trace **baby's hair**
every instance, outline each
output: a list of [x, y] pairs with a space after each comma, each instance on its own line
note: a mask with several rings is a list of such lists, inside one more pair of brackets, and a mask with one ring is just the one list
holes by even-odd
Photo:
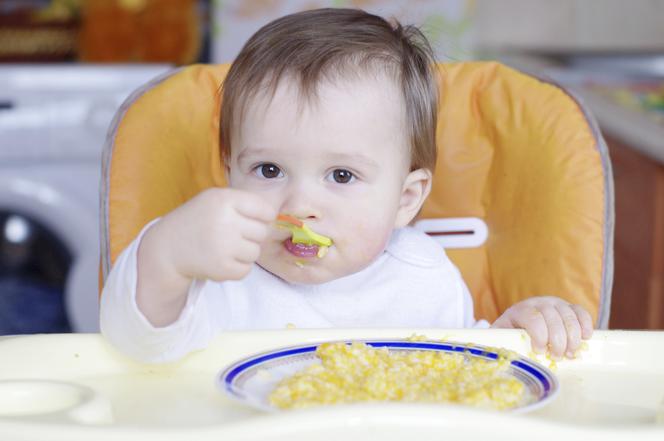
[[231, 66], [222, 87], [222, 97], [220, 127], [221, 158], [230, 159], [231, 131], [237, 127], [236, 118], [241, 119], [248, 102], [259, 93], [267, 92], [270, 97], [274, 95], [281, 79], [285, 77], [295, 80], [301, 95], [309, 100], [316, 95], [317, 87], [322, 80], [337, 78], [340, 74], [358, 73], [370, 70], [383, 71], [393, 77], [402, 91], [405, 105], [405, 119], [411, 155], [411, 171], [422, 167], [434, 171], [436, 160], [436, 131], [438, 96], [437, 72], [431, 47], [422, 32], [415, 26], [403, 26], [396, 21], [392, 24], [380, 17], [358, 9], [329, 8], [312, 10], [288, 15], [273, 21], [263, 27], [249, 39]]

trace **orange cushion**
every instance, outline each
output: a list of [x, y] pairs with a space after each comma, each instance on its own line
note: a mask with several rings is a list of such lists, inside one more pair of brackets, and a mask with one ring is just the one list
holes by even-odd
[[[597, 145], [599, 134], [593, 132], [579, 104], [560, 88], [495, 63], [472, 62], [440, 65], [444, 75], [438, 129], [439, 158], [434, 176], [434, 188], [422, 211], [422, 218], [477, 216], [485, 220], [489, 229], [489, 240], [479, 248], [447, 250], [460, 269], [474, 297], [476, 317], [492, 321], [511, 304], [534, 295], [556, 295], [586, 307], [597, 320], [605, 272], [608, 201], [605, 171]], [[219, 87], [229, 66], [195, 65], [184, 68], [166, 80], [150, 87], [128, 107], [118, 122], [106, 160], [106, 181], [105, 242], [111, 263], [148, 221], [173, 209], [207, 187], [226, 185], [219, 150]]]

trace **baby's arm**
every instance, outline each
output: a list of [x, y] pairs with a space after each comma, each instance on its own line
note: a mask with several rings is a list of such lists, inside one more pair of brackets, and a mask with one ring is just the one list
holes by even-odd
[[566, 356], [570, 358], [574, 357], [581, 344], [581, 339], [590, 339], [593, 329], [592, 319], [588, 311], [579, 305], [572, 305], [560, 298], [547, 296], [548, 297], [534, 297], [520, 302], [510, 307], [493, 323], [492, 328], [521, 328], [526, 330], [531, 338], [534, 350], [541, 353], [548, 349], [553, 356], [558, 357]]
[[253, 263], [258, 259], [262, 243], [268, 235], [271, 224], [277, 216], [277, 212], [268, 201], [252, 193], [228, 188], [213, 188], [203, 192], [167, 215], [148, 230], [142, 240], [138, 252], [138, 275], [136, 301], [139, 309], [152, 325], [158, 327], [166, 326], [176, 321], [185, 306], [189, 287], [194, 279], [220, 281], [241, 279], [248, 274]]

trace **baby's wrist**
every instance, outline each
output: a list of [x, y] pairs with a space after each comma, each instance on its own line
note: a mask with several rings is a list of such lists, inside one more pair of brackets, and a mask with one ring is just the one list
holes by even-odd
[[[147, 281], [161, 281], [176, 289], [165, 290], [159, 295], [162, 301], [172, 301], [178, 298], [185, 296], [192, 279], [180, 268], [177, 255], [171, 251], [179, 246], [172, 242], [176, 235], [171, 235], [161, 219], [145, 233], [139, 245], [138, 256], [139, 279], [143, 278]], [[187, 287], [183, 290], [177, 288]], [[155, 282], [149, 285], [157, 285]]]

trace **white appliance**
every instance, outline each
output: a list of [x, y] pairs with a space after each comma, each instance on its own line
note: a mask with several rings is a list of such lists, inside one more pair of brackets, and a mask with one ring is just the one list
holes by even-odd
[[101, 152], [108, 127], [117, 108], [134, 89], [170, 69], [167, 65], [133, 65], [92, 66], [68, 65], [0, 65], [0, 333], [67, 332], [98, 332], [99, 206], [99, 185], [101, 174]]

